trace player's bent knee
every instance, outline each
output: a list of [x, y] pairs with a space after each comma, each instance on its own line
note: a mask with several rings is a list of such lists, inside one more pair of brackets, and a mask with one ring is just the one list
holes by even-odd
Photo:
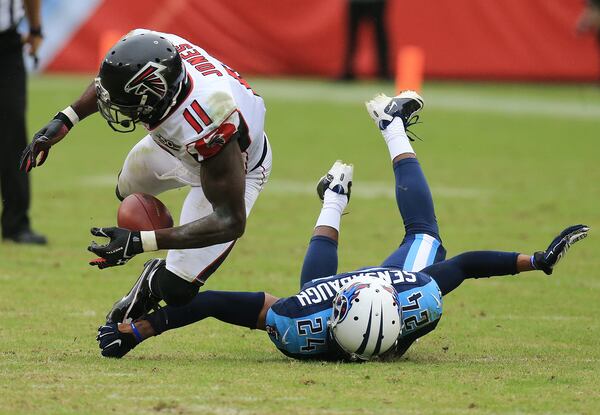
[[195, 297], [199, 290], [198, 286], [185, 280], [163, 267], [162, 267], [152, 276], [151, 287], [152, 293], [158, 296], [169, 305], [174, 306], [182, 306], [190, 302]]

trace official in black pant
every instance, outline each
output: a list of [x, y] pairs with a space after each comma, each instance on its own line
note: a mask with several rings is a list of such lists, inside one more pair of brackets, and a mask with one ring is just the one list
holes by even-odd
[[19, 161], [22, 153], [26, 146], [26, 72], [23, 59], [23, 39], [15, 28], [26, 13], [31, 28], [29, 34], [25, 39], [30, 54], [34, 57], [42, 38], [39, 8], [39, 0], [28, 0], [24, 2], [18, 1], [0, 2], [0, 150], [0, 185], [2, 200], [1, 226], [3, 240], [29, 244], [46, 244], [46, 238], [32, 231], [28, 214], [30, 203], [30, 195], [29, 180], [25, 172], [19, 170]]
[[353, 69], [353, 61], [356, 51], [358, 30], [361, 22], [366, 21], [372, 22], [375, 35], [377, 54], [377, 77], [384, 79], [390, 79], [390, 73], [388, 63], [388, 38], [385, 23], [386, 0], [348, 0], [348, 20], [345, 55], [341, 80], [352, 80], [356, 78]]
[[580, 15], [577, 22], [576, 29], [579, 34], [590, 33], [595, 35], [597, 42], [598, 51], [600, 51], [600, 0], [586, 0], [585, 6]]

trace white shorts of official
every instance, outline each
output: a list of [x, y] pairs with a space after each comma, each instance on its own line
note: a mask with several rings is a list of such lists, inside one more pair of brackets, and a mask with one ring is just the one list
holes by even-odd
[[[212, 213], [213, 209], [202, 190], [199, 176], [185, 167], [182, 162], [168, 153], [157, 145], [149, 135], [138, 142], [128, 154], [118, 180], [118, 190], [122, 198], [136, 192], [148, 193], [155, 196], [165, 191], [190, 185], [190, 190], [182, 206], [179, 223], [181, 225], [200, 219]], [[196, 249], [169, 250], [166, 259], [166, 268], [187, 281], [202, 285], [225, 259], [233, 247], [234, 241]], [[266, 148], [263, 160], [246, 173], [245, 194], [246, 215], [248, 216], [257, 198], [267, 181], [271, 171], [272, 155], [269, 143], [265, 134], [263, 144]]]

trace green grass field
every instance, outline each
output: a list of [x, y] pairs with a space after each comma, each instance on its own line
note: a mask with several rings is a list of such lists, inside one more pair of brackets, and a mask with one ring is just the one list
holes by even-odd
[[[600, 324], [596, 318], [600, 312], [600, 170], [600, 90], [590, 86], [428, 83], [423, 92], [427, 105], [415, 132], [424, 139], [414, 144], [431, 186], [445, 246], [450, 256], [472, 249], [516, 250], [528, 253], [541, 249], [566, 225], [584, 222], [593, 228], [589, 238], [573, 249], [551, 278], [539, 273], [467, 282], [445, 299], [444, 316], [436, 330], [420, 340], [400, 361], [359, 365], [295, 362], [278, 353], [265, 334], [208, 320], [146, 341], [122, 360], [101, 359], [95, 340], [96, 330], [114, 301], [128, 291], [148, 256], [138, 256], [123, 268], [101, 271], [88, 266], [89, 227], [114, 225], [118, 203], [114, 195], [115, 177], [130, 147], [144, 135], [141, 131], [128, 135], [114, 134], [98, 115], [81, 124], [51, 152], [46, 165], [33, 171], [33, 220], [35, 228], [51, 238], [47, 249], [0, 243], [0, 413], [231, 414], [550, 414], [600, 414]], [[275, 157], [271, 181], [253, 210], [245, 234], [229, 258], [206, 286], [211, 289], [267, 291], [280, 297], [295, 293], [303, 254], [320, 206], [312, 187], [337, 157], [355, 163], [353, 198], [343, 224], [340, 247], [340, 271], [379, 263], [401, 241], [403, 229], [393, 196], [393, 178], [386, 148], [361, 103], [379, 91], [393, 93], [391, 83], [340, 84], [306, 80], [254, 80], [253, 87], [264, 96], [268, 107], [267, 126]], [[88, 78], [44, 77], [30, 81], [29, 129], [33, 132], [80, 94]], [[160, 196], [176, 215], [186, 190], [179, 190]]]

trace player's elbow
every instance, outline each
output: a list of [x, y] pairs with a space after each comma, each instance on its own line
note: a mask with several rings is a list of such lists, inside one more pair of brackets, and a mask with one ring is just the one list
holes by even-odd
[[235, 235], [235, 239], [239, 238], [244, 234], [246, 226], [246, 217], [244, 214], [244, 216], [235, 220], [232, 231]]
[[228, 221], [227, 228], [227, 235], [229, 240], [232, 240], [240, 238], [244, 234], [246, 226], [246, 218], [245, 214], [243, 215], [235, 215], [230, 217]]
[[219, 242], [232, 241], [241, 237], [244, 233], [246, 225], [246, 215], [245, 208], [231, 209], [227, 208], [215, 209], [215, 215], [217, 219], [218, 226]]

